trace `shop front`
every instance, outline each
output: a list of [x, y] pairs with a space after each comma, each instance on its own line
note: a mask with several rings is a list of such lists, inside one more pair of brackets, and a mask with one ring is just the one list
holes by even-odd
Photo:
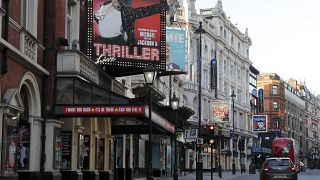
[[[175, 130], [175, 125], [167, 119], [154, 110], [152, 110], [152, 132], [151, 137], [151, 141], [148, 136], [149, 130], [149, 118], [147, 114], [149, 113], [149, 107], [145, 106], [145, 116], [143, 117], [133, 118], [125, 120], [122, 118], [112, 118], [112, 137], [120, 137], [116, 140], [121, 144], [116, 146], [116, 155], [112, 153], [113, 159], [117, 159], [116, 166], [118, 171], [128, 176], [137, 178], [138, 177], [146, 177], [147, 159], [149, 157], [148, 150], [149, 145], [151, 145], [152, 151], [152, 163], [153, 175], [154, 177], [167, 176], [171, 176], [172, 172], [173, 149], [171, 137]], [[128, 142], [126, 145], [122, 138], [126, 136], [132, 137], [132, 141]], [[131, 163], [124, 164], [122, 163], [127, 161]], [[127, 154], [131, 156], [128, 158]], [[131, 147], [129, 143], [133, 145]], [[126, 147], [129, 145], [130, 148]]]

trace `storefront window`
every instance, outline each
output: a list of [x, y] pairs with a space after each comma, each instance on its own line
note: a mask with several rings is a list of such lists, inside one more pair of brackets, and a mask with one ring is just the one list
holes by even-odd
[[117, 152], [116, 155], [116, 162], [117, 168], [124, 168], [123, 163], [123, 139], [122, 137], [118, 137], [117, 140], [117, 145], [116, 149], [117, 147], [116, 152]]
[[69, 78], [59, 78], [57, 79], [56, 94], [56, 103], [59, 104], [73, 104], [73, 79]]
[[90, 158], [89, 159], [90, 151], [90, 135], [85, 135], [79, 134], [79, 168], [80, 168], [84, 170], [89, 170], [89, 166]]
[[61, 129], [59, 128], [55, 128], [54, 131], [55, 144], [54, 145], [54, 163], [53, 167], [59, 169], [57, 168], [61, 168], [62, 162], [62, 146]]
[[19, 132], [18, 130], [19, 137], [18, 141], [17, 158], [17, 165], [18, 170], [29, 169], [29, 163], [30, 145], [30, 123], [24, 120], [20, 120], [19, 123]]
[[131, 168], [130, 165], [130, 153], [131, 155], [130, 148], [130, 136], [128, 136], [130, 135], [126, 136], [126, 142], [125, 157], [125, 167], [127, 168]]
[[5, 126], [3, 126], [3, 132], [4, 136], [3, 138], [3, 142], [2, 161], [2, 174], [5, 176], [11, 175], [15, 175], [16, 174], [17, 166], [17, 160], [18, 142], [19, 138], [18, 131], [18, 117], [12, 116], [13, 115], [4, 114], [4, 122]]
[[74, 103], [77, 104], [90, 104], [91, 102], [92, 86], [89, 84], [88, 83], [76, 80], [75, 82], [74, 89]]
[[17, 161], [17, 166], [18, 170], [25, 170], [29, 169], [29, 165], [30, 147], [30, 123], [28, 122], [29, 118], [29, 106], [27, 94], [27, 90], [25, 85], [23, 85], [20, 91], [20, 96], [23, 102], [24, 108], [24, 109], [23, 113], [18, 122], [19, 122], [19, 132], [18, 130], [19, 136], [18, 142]]
[[114, 145], [113, 141], [115, 140], [110, 140], [109, 143], [110, 150], [109, 153], [109, 165], [110, 169], [114, 169]]
[[96, 169], [101, 170], [105, 169], [104, 168], [104, 156], [105, 142], [104, 138], [96, 138]]
[[106, 91], [105, 90], [94, 87], [93, 90], [93, 97], [92, 102], [95, 104], [106, 104], [109, 98], [109, 93]]
[[171, 169], [171, 165], [172, 155], [172, 150], [171, 145], [167, 145], [167, 151], [166, 149], [167, 154], [166, 159], [166, 168], [170, 173]]

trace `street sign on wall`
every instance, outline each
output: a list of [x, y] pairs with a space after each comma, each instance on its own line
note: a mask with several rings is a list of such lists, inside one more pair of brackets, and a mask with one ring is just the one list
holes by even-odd
[[185, 138], [188, 139], [197, 139], [198, 137], [198, 129], [187, 129], [189, 130], [185, 130]]

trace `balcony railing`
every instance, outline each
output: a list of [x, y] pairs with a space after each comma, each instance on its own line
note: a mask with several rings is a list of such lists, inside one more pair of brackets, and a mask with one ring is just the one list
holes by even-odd
[[24, 30], [22, 30], [20, 35], [21, 39], [21, 44], [20, 48], [24, 55], [25, 55], [31, 59], [32, 60], [37, 61], [37, 51], [39, 42], [38, 41], [35, 37], [28, 32]]

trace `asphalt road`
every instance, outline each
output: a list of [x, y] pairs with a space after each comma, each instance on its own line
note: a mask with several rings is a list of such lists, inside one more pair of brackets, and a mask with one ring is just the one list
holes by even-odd
[[[250, 174], [246, 173], [242, 174], [239, 172], [236, 173], [236, 175], [231, 175], [233, 174], [229, 171], [227, 172], [223, 172], [222, 177], [221, 179], [218, 177], [217, 173], [214, 173], [213, 176], [213, 180], [255, 180], [259, 180], [259, 175], [258, 171], [256, 174]], [[301, 180], [320, 180], [320, 170], [311, 170], [307, 169], [306, 172], [303, 172], [298, 175], [298, 179]], [[189, 173], [184, 176], [179, 176], [179, 180], [196, 180], [196, 178], [195, 173], [191, 174]], [[210, 173], [204, 173], [203, 178], [203, 180], [211, 180], [211, 176]], [[174, 178], [170, 177], [162, 178], [164, 177], [160, 178], [153, 178], [156, 180], [171, 180]], [[146, 178], [141, 178], [141, 179], [145, 179]], [[141, 180], [140, 179], [136, 179], [139, 180]]]
[[[306, 170], [306, 172], [303, 172], [299, 173], [298, 178], [300, 180], [320, 180], [320, 170]], [[258, 173], [256, 174], [249, 175], [247, 174], [231, 178], [229, 179], [236, 180], [259, 180], [259, 175]]]

